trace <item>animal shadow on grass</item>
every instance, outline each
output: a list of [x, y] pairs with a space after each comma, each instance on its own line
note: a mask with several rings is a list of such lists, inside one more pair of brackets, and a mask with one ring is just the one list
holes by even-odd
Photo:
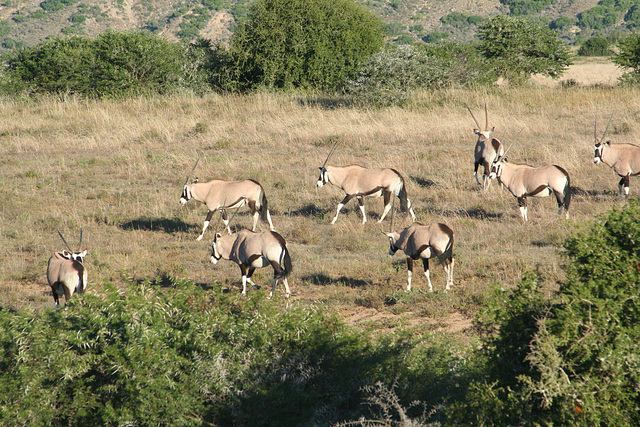
[[[500, 213], [489, 212], [481, 207], [474, 207], [466, 209], [465, 208], [455, 209], [444, 209], [436, 207], [427, 207], [426, 211], [434, 215], [448, 217], [467, 217], [472, 219], [487, 220], [500, 220], [504, 214]], [[429, 206], [435, 206], [434, 204]]]
[[[139, 286], [146, 282], [153, 286], [163, 288], [176, 288], [176, 280], [174, 276], [164, 273], [152, 278], [140, 279], [135, 280], [132, 282]], [[207, 283], [194, 283], [194, 285], [200, 288], [205, 291], [214, 289], [212, 288], [214, 287]]]
[[323, 286], [333, 284], [341, 283], [351, 288], [362, 288], [372, 283], [364, 280], [358, 279], [342, 276], [332, 278], [322, 273], [317, 273], [304, 276], [302, 278], [303, 281]]
[[579, 199], [586, 199], [597, 200], [606, 199], [619, 196], [617, 192], [609, 189], [599, 190], [585, 190], [581, 188], [576, 186], [572, 186], [571, 191], [572, 197], [575, 197]]
[[425, 179], [417, 176], [411, 175], [408, 177], [415, 182], [422, 188], [426, 188], [435, 187], [436, 183], [433, 181], [429, 179]]
[[125, 230], [136, 230], [159, 231], [163, 231], [167, 233], [185, 232], [194, 227], [178, 219], [169, 219], [165, 218], [159, 219], [143, 218], [139, 218], [121, 224], [120, 227]]
[[327, 209], [323, 209], [314, 204], [308, 204], [296, 210], [288, 211], [288, 215], [292, 216], [296, 216], [313, 217], [322, 218], [328, 211]]

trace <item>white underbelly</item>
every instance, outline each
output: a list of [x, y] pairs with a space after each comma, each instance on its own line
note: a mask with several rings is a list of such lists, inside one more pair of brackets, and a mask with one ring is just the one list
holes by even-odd
[[547, 188], [536, 194], [531, 197], [547, 197], [551, 195], [551, 191], [550, 188], [547, 187]]
[[252, 262], [250, 266], [254, 268], [260, 268], [268, 266], [270, 264], [268, 260], [264, 256], [260, 256], [262, 257], [256, 259]]

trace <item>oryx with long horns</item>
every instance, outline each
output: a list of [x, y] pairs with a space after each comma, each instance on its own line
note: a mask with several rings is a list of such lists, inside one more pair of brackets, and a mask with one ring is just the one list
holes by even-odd
[[267, 299], [272, 299], [278, 279], [282, 279], [286, 293], [286, 298], [289, 298], [291, 293], [287, 278], [292, 269], [292, 263], [285, 239], [278, 233], [274, 231], [267, 231], [258, 233], [245, 229], [229, 235], [215, 234], [212, 244], [211, 263], [215, 264], [221, 259], [231, 260], [238, 264], [241, 270], [242, 278], [242, 295], [246, 295], [246, 285], [248, 281], [254, 288], [258, 288], [251, 278], [256, 268], [260, 268], [271, 265], [274, 271], [274, 276], [272, 288]]
[[[465, 105], [472, 117], [477, 127], [473, 131], [478, 137], [474, 151], [475, 162], [474, 163], [474, 177], [477, 183], [484, 192], [488, 188], [491, 182], [489, 176], [492, 163], [498, 155], [503, 155], [504, 151], [501, 142], [492, 136], [495, 127], [489, 128], [488, 112], [486, 102], [485, 105], [485, 125], [484, 130], [481, 130], [481, 126], [473, 114], [469, 106]], [[477, 173], [480, 165], [484, 167], [482, 179], [482, 183], [479, 181]]]
[[527, 207], [527, 197], [546, 197], [554, 194], [559, 208], [558, 215], [564, 210], [567, 220], [569, 216], [568, 211], [571, 199], [570, 177], [565, 169], [557, 165], [534, 167], [524, 164], [509, 163], [506, 154], [513, 144], [501, 155], [497, 156], [491, 165], [490, 178], [495, 179], [508, 188], [512, 195], [517, 198], [522, 219], [528, 222]]
[[613, 116], [613, 112], [600, 140], [598, 140], [597, 133], [597, 114], [594, 129], [595, 147], [594, 163], [597, 164], [603, 162], [613, 169], [621, 178], [618, 185], [620, 195], [624, 194], [625, 198], [628, 199], [629, 193], [630, 176], [636, 176], [640, 174], [640, 146], [628, 143], [615, 143], [613, 144], [609, 141], [604, 142], [605, 136], [611, 122]]
[[369, 169], [358, 165], [341, 166], [328, 166], [327, 163], [338, 144], [337, 140], [320, 169], [320, 174], [316, 186], [320, 188], [329, 183], [341, 188], [347, 194], [342, 201], [338, 204], [336, 214], [331, 223], [334, 224], [337, 220], [340, 212], [346, 203], [355, 197], [358, 201], [364, 224], [367, 220], [365, 210], [364, 201], [365, 197], [379, 197], [384, 196], [384, 209], [378, 223], [382, 222], [391, 208], [392, 195], [398, 196], [401, 204], [401, 210], [404, 212], [408, 211], [415, 221], [415, 215], [407, 195], [404, 178], [397, 170], [386, 168]]
[[191, 183], [187, 182], [198, 164], [199, 158], [184, 184], [183, 191], [179, 202], [184, 206], [191, 198], [208, 206], [208, 211], [201, 234], [197, 239], [198, 241], [202, 239], [214, 213], [219, 210], [229, 234], [231, 234], [226, 210], [241, 207], [247, 204], [253, 217], [252, 231], [255, 231], [259, 218], [269, 225], [270, 230], [275, 231], [268, 208], [267, 199], [262, 185], [257, 181], [250, 179], [236, 181], [214, 180], [200, 184], [196, 177]]
[[413, 265], [415, 260], [422, 259], [425, 274], [429, 288], [429, 292], [433, 292], [433, 288], [430, 278], [429, 259], [436, 258], [443, 265], [446, 276], [446, 285], [445, 290], [450, 290], [453, 280], [454, 257], [453, 259], [454, 233], [450, 227], [443, 223], [437, 223], [427, 226], [415, 221], [414, 223], [400, 232], [393, 232], [385, 233], [389, 239], [390, 245], [389, 254], [394, 255], [398, 250], [402, 250], [407, 257], [408, 275], [408, 279], [406, 291], [410, 291], [412, 286]]
[[[69, 251], [65, 250], [59, 252], [55, 252], [49, 259], [47, 269], [47, 278], [53, 294], [56, 308], [59, 308], [59, 300], [60, 296], [65, 295], [65, 306], [74, 293], [83, 294], [87, 286], [87, 271], [84, 265], [84, 259], [87, 254], [87, 250], [81, 251], [73, 251], [59, 230], [58, 232]], [[82, 245], [82, 231], [81, 229], [78, 247]]]

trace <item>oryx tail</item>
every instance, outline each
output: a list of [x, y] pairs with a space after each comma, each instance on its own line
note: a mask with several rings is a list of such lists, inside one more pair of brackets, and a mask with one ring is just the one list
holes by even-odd
[[400, 208], [402, 212], [407, 212], [410, 208], [410, 203], [409, 201], [404, 178], [396, 169], [391, 169], [399, 176], [401, 180], [400, 187], [396, 194], [400, 201]]

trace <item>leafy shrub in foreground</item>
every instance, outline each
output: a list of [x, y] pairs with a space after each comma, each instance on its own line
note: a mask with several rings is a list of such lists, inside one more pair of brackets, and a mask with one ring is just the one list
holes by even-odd
[[[464, 374], [465, 356], [444, 344], [419, 345], [409, 334], [389, 335], [374, 346], [367, 336], [350, 329], [331, 316], [310, 308], [282, 308], [264, 299], [264, 293], [256, 293], [251, 299], [204, 290], [189, 283], [182, 283], [172, 279], [174, 286], [163, 289], [146, 283], [131, 284], [125, 293], [106, 283], [101, 294], [85, 294], [71, 300], [68, 310], [33, 312], [0, 310], [0, 419], [7, 425], [292, 425], [327, 425], [369, 414], [360, 405], [367, 387], [379, 382], [389, 387], [395, 382], [401, 404], [413, 408], [408, 402], [427, 399], [430, 408], [442, 403], [445, 393], [449, 396], [459, 390]], [[422, 412], [409, 412], [410, 417], [420, 417]]]
[[539, 425], [602, 425], [615, 426], [638, 425], [640, 421], [640, 348], [640, 301], [638, 295], [640, 278], [640, 201], [631, 201], [625, 208], [614, 210], [583, 232], [577, 233], [564, 244], [567, 260], [566, 279], [560, 286], [557, 298], [547, 302], [540, 294], [537, 277], [528, 274], [515, 291], [501, 294], [490, 307], [484, 323], [489, 333], [485, 348], [487, 370], [484, 377], [469, 387], [467, 396], [448, 409], [450, 420], [458, 424]]

